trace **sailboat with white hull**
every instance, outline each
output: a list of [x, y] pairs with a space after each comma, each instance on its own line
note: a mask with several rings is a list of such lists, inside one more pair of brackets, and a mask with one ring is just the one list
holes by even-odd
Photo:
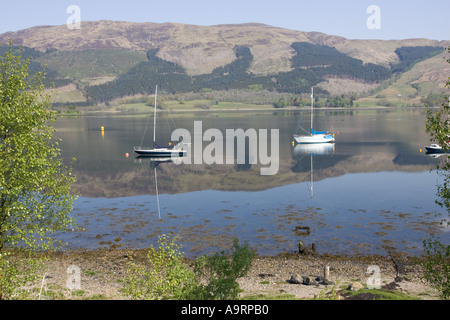
[[[154, 118], [154, 124], [153, 129], [154, 127], [153, 138], [153, 148], [144, 147], [140, 146], [134, 146], [134, 152], [141, 156], [152, 157], [182, 157], [186, 155], [186, 150], [180, 149], [176, 149], [171, 146], [161, 146], [156, 143], [156, 121], [157, 99], [157, 85], [155, 91], [155, 95]], [[141, 146], [145, 135], [145, 129], [141, 144]]]
[[294, 140], [299, 144], [308, 144], [327, 143], [331, 143], [335, 141], [335, 139], [334, 134], [328, 133], [329, 132], [315, 131], [313, 128], [314, 122], [313, 124], [314, 104], [314, 92], [312, 87], [311, 92], [311, 131], [309, 135], [302, 135], [294, 134]]

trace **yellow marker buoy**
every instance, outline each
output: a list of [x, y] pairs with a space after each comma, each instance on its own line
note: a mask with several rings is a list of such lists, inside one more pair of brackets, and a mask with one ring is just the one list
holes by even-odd
[[100, 129], [102, 130], [100, 131], [104, 131], [104, 127], [102, 125]]

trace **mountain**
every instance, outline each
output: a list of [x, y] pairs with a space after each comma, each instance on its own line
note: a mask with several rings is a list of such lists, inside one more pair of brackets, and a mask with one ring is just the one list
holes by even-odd
[[[409, 92], [410, 87], [417, 91], [422, 90], [422, 95], [432, 92], [433, 85], [441, 91], [450, 73], [450, 69], [443, 59], [444, 55], [443, 48], [450, 46], [450, 41], [438, 41], [426, 39], [386, 40], [356, 40], [315, 32], [302, 32], [253, 23], [233, 25], [200, 26], [175, 23], [136, 23], [113, 21], [81, 22], [81, 30], [70, 30], [65, 26], [40, 26], [0, 35], [0, 43], [6, 44], [11, 37], [15, 45], [32, 48], [42, 53], [36, 60], [46, 65], [63, 79], [72, 81], [72, 86], [63, 89], [71, 92], [72, 100], [83, 101], [87, 99], [85, 88], [110, 82], [126, 76], [134, 68], [140, 64], [144, 68], [148, 68], [149, 57], [167, 67], [172, 64], [170, 73], [183, 74], [182, 82], [189, 77], [193, 83], [205, 80], [220, 72], [230, 81], [230, 65], [236, 66], [238, 62], [245, 62], [241, 66], [247, 74], [252, 75], [252, 79], [239, 80], [244, 88], [250, 85], [267, 85], [272, 81], [292, 83], [293, 77], [301, 83], [307, 71], [320, 78], [320, 86], [330, 94], [348, 93], [353, 92], [359, 93], [375, 88], [384, 80], [393, 75], [383, 76], [384, 68], [392, 71], [392, 67], [410, 63], [397, 72], [396, 83], [400, 80], [407, 89], [398, 92]], [[408, 60], [408, 54], [398, 54], [402, 48], [425, 48], [442, 48], [430, 55], [419, 56], [415, 61]], [[320, 50], [326, 53], [317, 65], [298, 63], [306, 49], [310, 54], [310, 58]], [[349, 63], [360, 74], [368, 71], [367, 67], [371, 67], [370, 72], [379, 74], [378, 78], [356, 77], [348, 71], [342, 71], [342, 66]], [[330, 72], [328, 64], [323, 62], [331, 57], [340, 61], [339, 71]], [[248, 48], [249, 54], [238, 56], [237, 49]], [[268, 90], [284, 91], [284, 84]], [[317, 81], [311, 78], [308, 85], [317, 85]], [[399, 76], [409, 73], [406, 80]], [[412, 56], [421, 51], [417, 49], [412, 52]], [[316, 47], [305, 47], [305, 42]], [[293, 92], [288, 88], [286, 92]]]

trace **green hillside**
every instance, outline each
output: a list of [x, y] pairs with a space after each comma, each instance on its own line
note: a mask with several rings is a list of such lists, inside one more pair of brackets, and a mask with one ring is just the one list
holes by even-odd
[[[55, 91], [53, 102], [60, 106], [74, 104], [80, 106], [108, 103], [119, 98], [153, 94], [155, 85], [159, 85], [165, 94], [195, 93], [208, 91], [249, 90], [298, 95], [307, 94], [312, 86], [318, 86], [315, 92], [324, 102], [317, 105], [333, 106], [350, 106], [403, 105], [407, 103], [419, 103], [429, 95], [436, 93], [435, 82], [419, 78], [428, 68], [439, 69], [437, 57], [443, 53], [443, 47], [423, 46], [398, 47], [395, 51], [398, 57], [398, 63], [391, 63], [389, 67], [364, 62], [341, 52], [334, 47], [303, 42], [295, 42], [290, 45], [295, 53], [290, 60], [291, 70], [266, 75], [250, 73], [254, 60], [252, 52], [247, 46], [234, 46], [235, 59], [231, 63], [215, 68], [211, 73], [191, 75], [180, 65], [163, 59], [158, 56], [158, 49], [152, 49], [147, 52], [127, 49], [90, 49], [71, 51], [58, 51], [53, 49], [42, 52], [27, 47], [23, 47], [23, 55], [33, 57], [32, 71], [36, 72], [46, 65], [47, 75], [47, 84], [54, 83]], [[378, 87], [373, 95], [358, 98], [356, 93], [350, 92], [347, 97], [334, 98], [322, 85], [330, 79], [341, 79], [342, 83], [351, 81], [368, 85]], [[348, 105], [341, 101], [352, 101]], [[0, 47], [0, 52], [6, 47]]]
[[80, 51], [61, 51], [51, 52], [37, 57], [36, 61], [47, 66], [51, 70], [57, 71], [58, 75], [63, 78], [67, 78], [73, 80], [83, 80], [91, 78], [110, 77], [115, 77], [127, 72], [133, 67], [139, 63], [147, 60], [145, 52], [128, 50], [114, 49], [88, 49]]
[[[236, 59], [231, 63], [215, 69], [210, 73], [196, 76], [189, 76], [183, 68], [171, 62], [164, 61], [156, 56], [157, 50], [148, 51], [148, 61], [140, 63], [111, 82], [86, 88], [87, 96], [95, 102], [107, 102], [121, 97], [139, 94], [151, 94], [156, 84], [160, 85], [167, 92], [172, 94], [182, 92], [198, 92], [206, 89], [215, 90], [247, 89], [255, 86], [265, 90], [298, 94], [307, 93], [311, 88], [324, 80], [327, 75], [356, 79], [369, 82], [379, 82], [385, 80], [391, 76], [391, 72], [388, 68], [369, 63], [365, 64], [360, 60], [353, 58], [341, 53], [334, 48], [306, 43], [293, 43], [292, 47], [298, 54], [292, 58], [292, 71], [264, 76], [251, 74], [248, 71], [253, 61], [253, 56], [250, 50], [246, 46], [235, 47]], [[329, 94], [324, 90], [318, 90], [318, 94]]]
[[[444, 59], [446, 55], [442, 48], [426, 47], [419, 47], [415, 48], [407, 47], [398, 51], [409, 52], [409, 56], [402, 58], [400, 63], [392, 67], [394, 76], [380, 85], [372, 95], [358, 99], [355, 103], [357, 103], [361, 106], [395, 106], [399, 107], [404, 106], [439, 106], [446, 100], [445, 96], [448, 95], [448, 89], [444, 86], [448, 79], [450, 68]], [[410, 51], [416, 49], [416, 53]], [[416, 55], [421, 52], [421, 56]]]

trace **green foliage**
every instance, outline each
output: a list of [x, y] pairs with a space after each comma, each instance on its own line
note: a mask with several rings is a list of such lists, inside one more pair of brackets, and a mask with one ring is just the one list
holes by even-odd
[[33, 253], [29, 251], [18, 250], [14, 252], [0, 252], [0, 300], [21, 300], [29, 298], [31, 294], [27, 287], [28, 287], [40, 277], [39, 275], [43, 268], [43, 260], [37, 259]]
[[445, 245], [436, 239], [429, 239], [424, 241], [424, 246], [426, 254], [424, 262], [421, 263], [424, 268], [424, 278], [432, 284], [440, 293], [440, 297], [446, 300], [450, 299], [450, 245]]
[[200, 284], [199, 290], [197, 290], [197, 298], [202, 299], [214, 300], [237, 299], [240, 289], [237, 279], [246, 275], [250, 268], [255, 254], [249, 249], [248, 244], [240, 247], [238, 239], [234, 239], [231, 253], [223, 251], [210, 256], [204, 256], [198, 259], [195, 264], [196, 273], [201, 277], [207, 277], [207, 284]]
[[[442, 299], [450, 299], [450, 245], [446, 245], [435, 239], [429, 239], [424, 242], [424, 247], [427, 259], [423, 265], [425, 269], [425, 278], [440, 291]], [[431, 108], [427, 108], [427, 114], [426, 131], [431, 136], [430, 140], [435, 142], [442, 146], [446, 151], [450, 150], [450, 122], [449, 118], [450, 104], [450, 98], [447, 103], [443, 103], [437, 111], [433, 111]], [[442, 182], [437, 186], [437, 198], [436, 203], [446, 210], [448, 215], [447, 219], [442, 219], [442, 224], [449, 225], [450, 211], [450, 164], [448, 160], [449, 153], [443, 155], [443, 159], [437, 167], [442, 178]], [[450, 76], [446, 86], [450, 87]], [[450, 59], [446, 61], [450, 63]], [[450, 51], [450, 47], [447, 49]]]
[[335, 284], [334, 284], [331, 290], [327, 292], [325, 289], [320, 292], [318, 296], [313, 299], [315, 300], [339, 300], [339, 294], [338, 294], [336, 289], [338, 288], [339, 282], [339, 281]]
[[42, 81], [43, 75], [39, 72], [29, 80], [28, 68], [29, 60], [24, 61], [11, 49], [0, 60], [0, 99], [1, 103], [0, 134], [1, 151], [0, 166], [0, 250], [5, 246], [14, 246], [20, 243], [33, 247], [37, 245], [44, 247], [52, 240], [44, 236], [50, 232], [64, 230], [71, 220], [67, 217], [71, 210], [74, 197], [70, 195], [70, 184], [75, 181], [70, 168], [65, 167], [61, 158], [61, 151], [53, 136], [54, 129], [50, 124], [56, 120], [56, 114], [50, 110], [49, 96], [45, 93]]
[[413, 296], [407, 294], [399, 291], [394, 290], [376, 289], [367, 289], [365, 290], [361, 290], [353, 292], [351, 291], [346, 292], [347, 298], [349, 300], [393, 300], [397, 301], [404, 300], [421, 300], [420, 298]]
[[[20, 55], [23, 59], [27, 60], [27, 63], [30, 75], [34, 75], [38, 73], [44, 73], [44, 66], [40, 63], [34, 60], [43, 57], [51, 51], [47, 51], [46, 53], [40, 52], [32, 48], [25, 47], [11, 46], [0, 45], [0, 56], [4, 56], [8, 52], [13, 51], [15, 55]], [[40, 79], [45, 86], [49, 87], [53, 85], [56, 87], [66, 85], [70, 83], [70, 80], [66, 79], [61, 79], [56, 71], [49, 69], [45, 69], [45, 78]]]
[[333, 98], [327, 98], [325, 105], [327, 107], [352, 107], [353, 105], [354, 100], [356, 100], [356, 95], [352, 95], [348, 97], [346, 97], [343, 95], [339, 96], [337, 96]]
[[284, 107], [288, 106], [288, 102], [283, 98], [280, 98], [277, 102], [273, 103], [273, 106], [276, 108], [284, 108]]
[[133, 261], [130, 265], [129, 273], [124, 283], [124, 293], [135, 299], [176, 299], [180, 300], [189, 299], [236, 299], [240, 291], [239, 285], [236, 280], [241, 277], [246, 275], [250, 267], [254, 254], [249, 250], [247, 245], [241, 247], [236, 239], [232, 248], [231, 258], [224, 252], [218, 253], [212, 256], [203, 256], [196, 260], [193, 270], [185, 264], [180, 247], [176, 242], [180, 238], [164, 235], [159, 238], [159, 248], [151, 247], [148, 252], [148, 264], [140, 264]]
[[[23, 59], [20, 49], [14, 48], [10, 41], [10, 49], [0, 57], [0, 246], [2, 268], [0, 276], [14, 284], [16, 279], [3, 277], [10, 272], [5, 268], [12, 265], [8, 263], [10, 256], [4, 253], [6, 249], [17, 247], [25, 249], [47, 249], [55, 246], [55, 241], [51, 238], [54, 232], [65, 230], [73, 221], [70, 217], [74, 196], [70, 196], [70, 186], [76, 180], [72, 175], [72, 170], [63, 164], [58, 143], [53, 136], [54, 129], [50, 124], [56, 120], [56, 114], [50, 110], [51, 106], [49, 96], [44, 92], [43, 75], [40, 71], [33, 75], [29, 74], [30, 59]], [[3, 281], [0, 290], [0, 296], [5, 295], [1, 292], [5, 286]]]
[[248, 85], [248, 88], [253, 91], [261, 91], [263, 89], [263, 85], [261, 84], [250, 84], [252, 85]]
[[446, 103], [448, 98], [446, 95], [437, 93], [431, 93], [425, 98], [421, 99], [421, 101], [425, 107], [430, 108], [436, 107], [437, 106], [441, 106]]
[[[450, 147], [450, 124], [449, 114], [450, 108], [450, 97], [447, 96], [444, 100], [442, 96], [439, 101], [442, 101], [441, 107], [436, 111], [429, 107], [427, 107], [426, 114], [427, 118], [426, 125], [426, 132], [430, 134], [430, 141], [440, 144], [443, 148], [448, 150]], [[440, 206], [444, 207], [450, 213], [450, 190], [449, 186], [450, 180], [450, 164], [447, 160], [443, 162], [441, 162], [441, 166], [437, 168], [442, 170], [444, 178], [443, 183], [438, 189], [439, 199], [437, 202]], [[446, 86], [450, 88], [450, 76]], [[444, 156], [448, 158], [448, 154]], [[450, 47], [448, 49], [450, 53]], [[446, 61], [450, 63], [450, 60]], [[432, 99], [432, 96], [428, 98]]]
[[181, 299], [190, 298], [192, 291], [196, 284], [194, 274], [183, 262], [183, 257], [179, 246], [176, 242], [178, 237], [171, 238], [166, 235], [159, 237], [159, 248], [150, 247], [147, 257], [150, 265], [143, 265], [133, 262], [130, 267], [130, 275], [125, 279], [124, 292], [135, 299]]

